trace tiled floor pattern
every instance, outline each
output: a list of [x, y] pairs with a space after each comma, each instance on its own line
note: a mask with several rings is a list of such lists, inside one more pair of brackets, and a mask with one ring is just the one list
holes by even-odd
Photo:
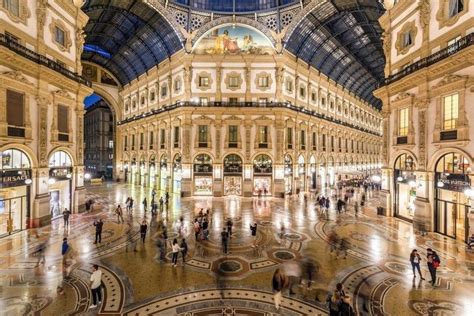
[[[46, 315], [86, 314], [169, 315], [317, 315], [325, 313], [325, 300], [328, 292], [338, 282], [343, 282], [359, 315], [471, 315], [474, 310], [472, 295], [474, 288], [474, 258], [460, 243], [432, 233], [425, 236], [413, 231], [410, 225], [397, 219], [375, 216], [374, 211], [378, 198], [376, 193], [357, 217], [351, 209], [340, 215], [331, 210], [328, 218], [317, 211], [311, 198], [307, 203], [298, 198], [279, 199], [221, 198], [185, 198], [173, 197], [169, 207], [155, 217], [144, 211], [139, 202], [150, 193], [142, 188], [117, 184], [88, 188], [88, 197], [96, 201], [93, 213], [73, 215], [70, 230], [64, 230], [61, 220], [54, 221], [51, 226], [34, 231], [22, 232], [0, 240], [0, 261], [0, 309], [11, 315], [38, 313]], [[270, 283], [273, 270], [284, 262], [312, 257], [317, 266], [314, 282], [308, 290], [305, 285], [294, 290], [298, 293], [291, 298], [285, 294], [281, 311], [276, 311], [273, 305]], [[168, 263], [159, 263], [155, 244], [161, 223], [167, 225], [169, 234], [167, 258], [171, 258], [171, 239], [178, 237], [178, 219], [183, 215], [186, 229], [184, 235], [190, 248], [185, 264], [174, 268]], [[436, 248], [443, 261], [436, 287], [412, 279], [408, 256], [413, 247], [417, 247], [424, 258], [426, 247]], [[92, 263], [99, 264], [104, 273], [104, 301], [96, 310], [87, 310], [92, 301], [88, 287]], [[191, 224], [200, 208], [213, 208], [209, 241], [195, 242]], [[79, 254], [70, 279], [62, 279], [60, 244], [65, 235]], [[347, 259], [329, 253], [328, 234], [333, 230], [350, 241]], [[233, 218], [234, 234], [229, 246], [230, 255], [221, 254], [220, 231], [227, 218]], [[124, 214], [125, 224], [118, 224], [113, 211], [117, 204], [122, 204], [128, 195], [136, 200], [133, 215]], [[93, 220], [100, 217], [105, 221], [102, 244], [93, 246], [94, 234]], [[46, 264], [35, 268], [38, 259], [30, 254], [43, 242], [47, 242]], [[149, 223], [150, 230], [144, 244], [139, 241], [138, 224], [144, 217]], [[258, 224], [258, 247], [252, 248], [249, 226], [255, 220]], [[125, 251], [136, 242], [138, 252]], [[57, 285], [64, 286], [64, 294], [57, 294]], [[285, 226], [283, 239], [280, 234], [280, 224]], [[423, 265], [423, 273], [427, 276], [427, 270]]]

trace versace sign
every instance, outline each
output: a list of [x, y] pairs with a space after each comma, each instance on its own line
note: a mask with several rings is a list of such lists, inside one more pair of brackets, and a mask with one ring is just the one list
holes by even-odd
[[30, 170], [3, 170], [1, 176], [1, 180], [0, 187], [4, 188], [7, 187], [11, 187], [27, 185], [25, 183], [26, 180], [31, 178], [31, 174]]

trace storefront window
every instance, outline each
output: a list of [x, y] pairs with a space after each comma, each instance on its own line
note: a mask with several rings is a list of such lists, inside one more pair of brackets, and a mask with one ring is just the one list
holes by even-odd
[[224, 174], [229, 173], [237, 173], [241, 174], [242, 172], [242, 160], [239, 155], [234, 154], [230, 154], [224, 158]]
[[254, 173], [272, 174], [272, 162], [269, 156], [265, 155], [261, 154], [263, 155], [258, 155], [254, 160]]
[[21, 151], [15, 149], [11, 149], [1, 152], [2, 159], [1, 166], [0, 203], [0, 236], [12, 233], [26, 228], [26, 218], [29, 217], [29, 186], [31, 183], [31, 165], [27, 156]]
[[413, 220], [415, 210], [416, 188], [416, 175], [414, 174], [415, 166], [413, 157], [407, 154], [401, 154], [394, 163], [395, 193], [395, 216], [409, 221]]
[[66, 208], [72, 212], [72, 162], [69, 154], [63, 151], [56, 151], [51, 156], [49, 160], [49, 165], [50, 169], [48, 182], [50, 198], [50, 208], [51, 218], [53, 219], [61, 217], [63, 212]]
[[436, 165], [435, 170], [435, 231], [449, 237], [467, 241], [469, 230], [467, 218], [467, 214], [469, 213], [470, 205], [469, 197], [464, 193], [471, 188], [471, 183], [469, 175], [470, 164], [467, 158], [460, 154], [455, 152], [446, 154], [439, 159]]

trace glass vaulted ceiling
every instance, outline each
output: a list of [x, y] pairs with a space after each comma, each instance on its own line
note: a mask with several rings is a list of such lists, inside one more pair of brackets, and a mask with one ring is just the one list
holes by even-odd
[[173, 0], [171, 1], [183, 5], [188, 6], [193, 9], [210, 11], [219, 12], [236, 12], [236, 13], [260, 11], [265, 11], [275, 9], [275, 8], [299, 2], [299, 0]]
[[[285, 48], [297, 57], [303, 60], [375, 107], [380, 108], [382, 102], [373, 96], [373, 92], [383, 80], [385, 60], [381, 42], [382, 30], [377, 20], [384, 12], [383, 4], [377, 0], [320, 0], [318, 6], [310, 12], [298, 23], [285, 43]], [[87, 36], [82, 59], [96, 63], [111, 71], [123, 85], [138, 77], [149, 69], [181, 49], [183, 45], [173, 29], [160, 14], [139, 0], [129, 1], [103, 0], [86, 0], [82, 8], [90, 18], [85, 29]], [[252, 11], [270, 11], [299, 2], [295, 0], [170, 0], [176, 3], [194, 9], [236, 14]]]
[[86, 0], [82, 9], [90, 18], [85, 28], [86, 38], [82, 59], [98, 64], [112, 72], [123, 85], [129, 82], [181, 49], [183, 45], [170, 25], [159, 13], [140, 1]]
[[385, 59], [383, 51], [381, 37], [383, 32], [377, 20], [384, 12], [383, 4], [374, 0], [333, 0], [331, 1], [321, 1], [320, 5], [311, 12], [298, 24], [285, 44], [285, 48], [299, 58], [310, 64], [317, 69], [358, 96], [377, 108], [381, 108], [381, 101], [373, 96], [373, 92], [384, 79], [384, 73]]

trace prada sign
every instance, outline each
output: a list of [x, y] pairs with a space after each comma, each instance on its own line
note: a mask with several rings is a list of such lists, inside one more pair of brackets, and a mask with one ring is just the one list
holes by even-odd
[[25, 182], [27, 179], [31, 179], [31, 171], [29, 170], [3, 170], [1, 174], [1, 180], [0, 187], [4, 188], [6, 187], [10, 187], [21, 186], [26, 185]]
[[[451, 174], [437, 173], [438, 179], [437, 184], [438, 188], [441, 188], [447, 190], [459, 192], [463, 192], [467, 189], [470, 189], [471, 185], [470, 179], [468, 175], [462, 174]], [[438, 184], [440, 183], [444, 184], [441, 186]]]

